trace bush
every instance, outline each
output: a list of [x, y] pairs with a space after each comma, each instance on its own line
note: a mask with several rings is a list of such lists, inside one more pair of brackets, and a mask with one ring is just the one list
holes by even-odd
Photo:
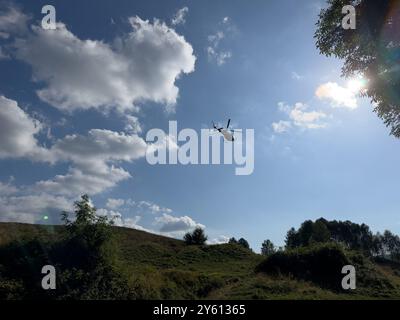
[[204, 230], [200, 228], [196, 228], [192, 233], [187, 233], [185, 234], [184, 239], [185, 243], [189, 245], [204, 245], [207, 239], [207, 237], [204, 232]]
[[247, 240], [243, 238], [240, 238], [237, 243], [247, 249], [251, 248], [250, 247], [249, 244]]
[[351, 263], [340, 245], [332, 244], [321, 244], [283, 251], [279, 251], [273, 254], [255, 268], [257, 272], [264, 272], [277, 275], [281, 274], [286, 275], [292, 275], [295, 277], [315, 282], [324, 287], [335, 289], [340, 289], [343, 276], [341, 273], [342, 267]]

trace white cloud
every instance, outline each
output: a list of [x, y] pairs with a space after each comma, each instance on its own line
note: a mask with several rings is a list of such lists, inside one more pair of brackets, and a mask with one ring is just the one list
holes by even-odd
[[[1, 221], [8, 221], [30, 223], [46, 222], [51, 223], [58, 223], [60, 220], [60, 215], [62, 211], [70, 211], [72, 208], [72, 204], [71, 200], [64, 197], [50, 195], [48, 194], [40, 194], [36, 195], [23, 195], [0, 197], [0, 217]], [[44, 215], [48, 217], [48, 220], [43, 220]]]
[[146, 144], [144, 140], [136, 135], [131, 135], [100, 129], [91, 129], [87, 135], [69, 135], [59, 140], [50, 148], [48, 153], [50, 158], [54, 161], [68, 161], [73, 163], [69, 170], [65, 175], [58, 175], [52, 179], [37, 182], [34, 187], [49, 193], [74, 196], [84, 193], [92, 195], [100, 193], [107, 189], [112, 188], [120, 182], [131, 177], [130, 173], [121, 168], [113, 165], [122, 161], [131, 162], [144, 156], [146, 149]]
[[42, 127], [40, 122], [33, 119], [19, 107], [16, 101], [0, 96], [0, 158], [14, 158], [25, 157], [35, 161], [44, 161], [53, 163], [60, 162], [71, 162], [72, 166], [65, 175], [57, 175], [52, 179], [37, 182], [32, 188], [44, 192], [62, 195], [75, 196], [83, 193], [96, 194], [114, 186], [119, 182], [131, 177], [130, 173], [114, 165], [122, 161], [131, 162], [144, 156], [146, 151], [146, 142], [135, 134], [129, 134], [100, 129], [91, 129], [87, 135], [68, 135], [57, 141], [49, 148], [40, 147], [35, 137]]
[[0, 196], [14, 194], [19, 190], [14, 186], [9, 183], [2, 183], [0, 180]]
[[[97, 167], [93, 168], [93, 163], [98, 163], [101, 170], [102, 163], [112, 161], [126, 161], [130, 162], [144, 156], [146, 151], [146, 143], [142, 138], [135, 134], [131, 135], [102, 129], [91, 129], [87, 135], [68, 135], [62, 139], [58, 140], [51, 149], [57, 158], [61, 160], [70, 160], [79, 165], [86, 168], [87, 170], [98, 169]], [[91, 168], [86, 165], [88, 162]]]
[[228, 243], [230, 238], [226, 236], [222, 235], [210, 240], [207, 240], [207, 244], [212, 245]]
[[53, 194], [69, 196], [75, 196], [83, 194], [95, 195], [111, 188], [115, 187], [118, 183], [131, 177], [130, 173], [121, 168], [119, 168], [112, 166], [105, 166], [99, 172], [91, 171], [85, 171], [72, 167], [69, 170], [65, 175], [57, 175], [52, 179], [39, 181], [33, 186], [32, 191], [39, 190]]
[[176, 138], [171, 135], [166, 135], [161, 139], [160, 139], [153, 143], [148, 143], [147, 146], [146, 153], [149, 154], [154, 154], [155, 152], [162, 153], [167, 151], [165, 150], [178, 150], [179, 146], [177, 145]]
[[102, 208], [98, 209], [97, 208], [96, 214], [99, 216], [104, 216], [108, 218], [112, 221], [115, 226], [130, 228], [145, 231], [152, 232], [137, 224], [141, 220], [141, 216], [134, 216], [133, 218], [125, 217], [119, 212], [114, 210], [109, 210]]
[[39, 121], [33, 119], [19, 107], [16, 101], [7, 98], [3, 96], [0, 96], [0, 158], [19, 157], [24, 157], [29, 156], [34, 158], [39, 157], [46, 152], [46, 150], [38, 146], [38, 142], [34, 136], [39, 133], [42, 127]]
[[22, 12], [19, 8], [12, 4], [8, 5], [4, 5], [4, 2], [0, 10], [0, 37], [6, 39], [12, 34], [16, 34], [17, 35], [25, 33], [27, 30], [27, 24], [30, 18], [30, 17]]
[[185, 24], [186, 20], [186, 16], [189, 10], [188, 7], [184, 7], [180, 9], [179, 9], [174, 16], [171, 21], [172, 25], [180, 25]]
[[328, 82], [319, 86], [316, 90], [315, 95], [320, 99], [326, 99], [330, 101], [332, 107], [343, 107], [351, 109], [357, 108], [357, 98], [356, 100], [357, 91], [350, 88], [343, 87], [334, 82]]
[[210, 46], [210, 47], [207, 48], [207, 53], [210, 60], [215, 60], [218, 66], [220, 66], [226, 63], [227, 60], [232, 57], [232, 53], [229, 51], [216, 51], [216, 49]]
[[107, 200], [106, 207], [109, 209], [115, 210], [124, 205], [125, 204], [125, 200], [123, 199], [118, 199], [110, 198]]
[[189, 231], [197, 227], [204, 228], [205, 228], [205, 226], [201, 224], [194, 221], [191, 217], [187, 216], [176, 217], [166, 214], [164, 214], [160, 217], [156, 217], [155, 220], [157, 224], [161, 225], [159, 231], [160, 229], [160, 232], [168, 233], [173, 232], [184, 232]]
[[306, 128], [311, 129], [321, 128], [325, 126], [325, 124], [319, 123], [315, 123], [326, 117], [325, 113], [318, 111], [304, 111], [309, 107], [301, 102], [298, 102], [289, 113], [289, 117], [293, 120], [293, 123], [297, 126]]
[[130, 133], [137, 134], [141, 133], [142, 132], [142, 128], [140, 123], [137, 117], [130, 115], [125, 115], [126, 124], [124, 130]]
[[309, 106], [300, 102], [295, 103], [295, 105], [291, 106], [283, 102], [279, 102], [278, 105], [279, 110], [287, 114], [290, 120], [281, 120], [277, 122], [272, 122], [272, 127], [275, 133], [283, 133], [293, 126], [300, 127], [306, 129], [317, 129], [321, 128], [326, 127], [326, 123], [320, 121], [328, 116], [325, 113], [320, 111], [308, 111]]
[[285, 121], [281, 120], [277, 122], [273, 122], [272, 125], [273, 131], [277, 133], [281, 133], [285, 132], [291, 127], [291, 123], [289, 121]]
[[192, 46], [180, 35], [163, 23], [157, 20], [152, 23], [147, 20], [143, 20], [138, 17], [131, 17], [129, 21], [133, 31], [117, 39], [111, 45], [101, 41], [80, 39], [70, 32], [64, 24], [58, 22], [56, 30], [44, 30], [37, 26], [32, 26], [32, 32], [25, 38], [16, 40], [16, 56], [33, 67], [35, 81], [46, 83], [45, 87], [37, 91], [39, 97], [55, 107], [64, 110], [82, 109], [117, 106], [120, 110], [135, 109], [134, 105], [146, 101], [152, 101], [169, 105], [174, 105], [178, 97], [179, 89], [175, 85], [175, 80], [183, 73], [189, 73], [194, 71], [195, 59]]
[[208, 36], [208, 45], [206, 49], [207, 55], [209, 61], [215, 61], [218, 66], [221, 66], [227, 62], [232, 56], [232, 52], [229, 50], [225, 50], [221, 49], [221, 41], [226, 38], [226, 34], [227, 35], [235, 33], [236, 28], [232, 25], [229, 17], [224, 17], [220, 26], [222, 30], [219, 30], [213, 34]]
[[[9, 17], [18, 16], [18, 12], [12, 12], [7, 19], [0, 13], [0, 38], [9, 38], [11, 30], [17, 38], [13, 55], [31, 65], [33, 69], [33, 79], [44, 86], [37, 93], [41, 99], [62, 110], [101, 108], [115, 106], [121, 111], [136, 110], [139, 103], [147, 100], [165, 104], [169, 111], [178, 98], [179, 90], [175, 85], [175, 80], [183, 74], [193, 72], [196, 58], [191, 46], [185, 39], [163, 23], [157, 20], [151, 22], [135, 17], [129, 19], [133, 31], [119, 38], [111, 44], [100, 41], [79, 39], [60, 23], [57, 30], [44, 30], [34, 25], [31, 32], [25, 27], [29, 18], [20, 17], [19, 21]], [[0, 218], [7, 221], [38, 222], [45, 214], [59, 221], [59, 213], [63, 210], [71, 210], [73, 198], [84, 193], [97, 194], [132, 176], [120, 166], [120, 162], [131, 162], [144, 156], [147, 147], [145, 141], [137, 135], [142, 129], [137, 117], [125, 113], [127, 123], [124, 132], [117, 132], [101, 129], [92, 129], [86, 134], [71, 134], [57, 140], [49, 147], [40, 146], [36, 137], [43, 129], [47, 129], [44, 124], [30, 116], [18, 106], [16, 101], [0, 96], [0, 158], [16, 158], [25, 157], [35, 161], [42, 161], [54, 163], [65, 162], [69, 164], [67, 172], [50, 179], [41, 180], [32, 185], [18, 189], [10, 184], [0, 183]], [[146, 210], [152, 213], [172, 213], [171, 209], [165, 208], [152, 203], [147, 203]], [[147, 230], [137, 224], [140, 217], [122, 219], [122, 225]], [[108, 205], [116, 210], [119, 203], [110, 201]], [[118, 215], [118, 211], [110, 210], [110, 214]], [[20, 27], [16, 28], [16, 23], [21, 23]]]
[[152, 202], [146, 201], [140, 201], [136, 203], [136, 206], [139, 208], [149, 212], [153, 214], [167, 213], [171, 213], [173, 211], [170, 209], [165, 207], [159, 206], [159, 205]]

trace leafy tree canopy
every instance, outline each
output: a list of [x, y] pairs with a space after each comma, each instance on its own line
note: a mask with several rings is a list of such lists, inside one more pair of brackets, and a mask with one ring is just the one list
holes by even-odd
[[[360, 95], [369, 97], [375, 106], [374, 110], [378, 115], [391, 130], [391, 134], [399, 138], [400, 134], [400, 31], [400, 2], [396, 0], [328, 0], [328, 7], [321, 10], [315, 34], [317, 48], [326, 56], [334, 56], [344, 60], [342, 75], [346, 77], [361, 75], [368, 80], [367, 88]], [[356, 12], [356, 29], [344, 29], [341, 23], [345, 15], [341, 12], [344, 5], [354, 5]]]

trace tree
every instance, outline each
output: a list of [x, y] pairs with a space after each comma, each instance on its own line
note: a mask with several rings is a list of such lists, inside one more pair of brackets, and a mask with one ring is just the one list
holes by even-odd
[[381, 240], [384, 256], [386, 256], [393, 260], [398, 260], [400, 257], [400, 239], [398, 236], [387, 230], [383, 233]]
[[318, 220], [313, 224], [312, 231], [311, 241], [316, 242], [328, 242], [330, 239], [331, 235], [328, 229], [324, 220], [320, 219], [321, 220]]
[[368, 226], [364, 224], [359, 225], [350, 221], [327, 221], [326, 219], [320, 218], [315, 221], [307, 220], [303, 222], [298, 230], [292, 228], [287, 232], [286, 239], [286, 248], [294, 248], [302, 246], [307, 246], [313, 243], [334, 242], [340, 243], [350, 249], [362, 251], [364, 254], [369, 255], [375, 254], [379, 248], [378, 238], [374, 237]]
[[184, 240], [186, 244], [191, 245], [204, 245], [207, 239], [207, 237], [205, 234], [203, 229], [201, 228], [197, 228], [191, 233], [189, 233], [189, 232], [184, 235]]
[[[362, 75], [368, 82], [366, 89], [362, 91], [360, 95], [369, 97], [374, 105], [374, 110], [377, 114], [391, 130], [391, 135], [400, 138], [400, 97], [398, 93], [400, 88], [400, 70], [398, 64], [400, 45], [400, 16], [396, 0], [381, 0], [377, 1], [365, 0], [329, 0], [327, 8], [321, 10], [315, 34], [317, 48], [326, 56], [333, 56], [344, 60], [342, 75], [347, 78]], [[342, 7], [349, 4], [354, 6], [356, 11], [356, 29], [344, 29], [341, 24], [345, 14], [342, 14]]]
[[105, 216], [96, 216], [96, 208], [92, 206], [88, 195], [83, 195], [80, 200], [74, 203], [75, 208], [74, 212], [75, 220], [69, 220], [70, 213], [62, 212], [62, 219], [66, 227], [66, 246], [69, 247], [71, 253], [78, 257], [77, 261], [81, 263], [81, 267], [85, 269], [90, 270], [101, 262], [107, 260], [111, 262], [115, 257], [115, 244], [113, 240], [113, 235], [111, 227], [113, 223]]
[[239, 242], [233, 237], [229, 239], [228, 243], [231, 244], [236, 244]]
[[238, 244], [244, 247], [245, 248], [249, 249], [250, 247], [248, 241], [243, 238], [241, 238], [238, 240]]
[[300, 246], [300, 241], [298, 232], [293, 227], [287, 232], [285, 242], [285, 247], [289, 249], [292, 248], [294, 248]]
[[127, 283], [127, 279], [124, 274], [118, 271], [119, 267], [117, 263], [117, 247], [113, 236], [112, 223], [106, 216], [96, 216], [96, 208], [91, 205], [88, 195], [83, 195], [80, 200], [75, 202], [74, 220], [69, 219], [69, 213], [65, 212], [62, 213], [62, 219], [66, 226], [66, 233], [63, 241], [57, 245], [54, 251], [54, 257], [60, 266], [60, 272], [59, 277], [60, 286], [57, 291], [63, 298], [92, 299], [126, 299], [131, 293]]
[[268, 256], [276, 252], [276, 250], [274, 245], [268, 238], [266, 241], [265, 239], [263, 243], [262, 244], [261, 251], [262, 255]]

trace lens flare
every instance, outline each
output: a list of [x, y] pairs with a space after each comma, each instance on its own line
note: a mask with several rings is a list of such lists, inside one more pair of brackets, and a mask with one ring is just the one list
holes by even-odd
[[347, 89], [353, 93], [356, 94], [361, 92], [366, 86], [366, 80], [362, 77], [357, 77], [349, 80], [347, 84]]

